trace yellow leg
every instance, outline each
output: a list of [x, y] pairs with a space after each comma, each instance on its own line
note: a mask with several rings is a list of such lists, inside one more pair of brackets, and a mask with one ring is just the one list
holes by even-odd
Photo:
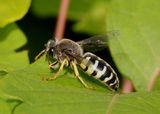
[[42, 50], [35, 58], [35, 60], [38, 60], [45, 52], [45, 50]]
[[55, 68], [58, 63], [59, 65], [58, 61], [54, 61], [56, 62], [49, 64], [49, 69], [54, 69]]
[[72, 60], [72, 65], [75, 73], [76, 79], [77, 77], [84, 86], [85, 87], [88, 89], [93, 89], [93, 88], [87, 85], [84, 81], [79, 75], [79, 73], [76, 65]]
[[69, 63], [68, 62], [67, 59], [64, 59], [62, 63], [61, 64], [60, 68], [59, 69], [55, 75], [46, 79], [47, 81], [56, 79], [59, 75], [63, 69], [65, 64]]

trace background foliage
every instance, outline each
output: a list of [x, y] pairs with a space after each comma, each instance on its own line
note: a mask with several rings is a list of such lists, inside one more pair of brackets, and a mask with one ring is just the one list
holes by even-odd
[[[70, 113], [79, 114], [123, 114], [127, 113], [146, 114], [152, 113], [156, 114], [160, 112], [159, 105], [159, 100], [160, 96], [159, 91], [159, 79], [157, 79], [154, 85], [154, 90], [148, 92], [147, 88], [150, 84], [152, 78], [159, 67], [160, 59], [160, 52], [159, 54], [160, 45], [159, 32], [160, 28], [159, 1], [143, 0], [129, 0], [131, 1], [123, 0], [98, 0], [88, 1], [84, 0], [78, 1], [71, 0], [68, 15], [68, 19], [76, 22], [73, 26], [73, 31], [95, 34], [103, 33], [109, 30], [117, 30], [121, 33], [117, 38], [110, 40], [109, 45], [112, 56], [119, 71], [124, 77], [129, 79], [133, 82], [136, 92], [125, 94], [113, 93], [106, 89], [107, 88], [81, 71], [82, 76], [89, 85], [93, 86], [96, 90], [87, 90], [75, 79], [72, 71], [66, 68], [57, 80], [48, 82], [40, 80], [42, 76], [50, 77], [55, 71], [49, 71], [47, 64], [43, 58], [33, 64], [29, 64], [28, 50], [24, 49], [24, 45], [29, 46], [29, 39], [27, 33], [34, 33], [33, 39], [37, 41], [44, 38], [44, 31], [39, 31], [38, 27], [44, 29], [44, 26], [37, 25], [35, 30], [33, 21], [29, 18], [31, 29], [24, 33], [21, 29], [26, 30], [24, 24], [19, 24], [20, 23], [24, 23], [27, 21], [21, 22], [20, 19], [25, 16], [27, 12], [35, 16], [37, 20], [45, 19], [57, 16], [60, 0], [46, 0], [45, 2], [42, 0], [32, 0], [32, 5], [30, 0], [16, 0], [13, 2], [6, 0], [4, 1], [0, 0], [0, 48], [0, 114], [26, 114], [30, 113], [49, 114], [72, 114]], [[34, 43], [35, 47], [38, 48], [38, 43]], [[19, 19], [18, 25], [16, 23]]]

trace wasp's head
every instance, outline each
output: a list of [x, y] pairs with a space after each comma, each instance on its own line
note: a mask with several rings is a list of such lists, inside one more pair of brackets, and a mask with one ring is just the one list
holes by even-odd
[[45, 44], [46, 50], [46, 52], [52, 51], [50, 50], [55, 47], [56, 44], [54, 40], [50, 40], [46, 43], [48, 44]]
[[49, 59], [49, 60], [54, 58], [55, 56], [55, 52], [56, 42], [55, 41], [51, 39], [51, 40], [48, 41], [47, 44], [45, 44], [46, 49], [45, 50], [47, 59]]

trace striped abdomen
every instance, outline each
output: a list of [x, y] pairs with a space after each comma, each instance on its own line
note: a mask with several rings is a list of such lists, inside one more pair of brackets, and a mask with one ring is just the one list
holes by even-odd
[[110, 65], [106, 62], [95, 55], [91, 53], [85, 53], [83, 57], [83, 59], [80, 64], [80, 66], [87, 74], [92, 75], [92, 76], [100, 81], [110, 88], [112, 90], [117, 90], [117, 89], [119, 86], [119, 80], [116, 73]]

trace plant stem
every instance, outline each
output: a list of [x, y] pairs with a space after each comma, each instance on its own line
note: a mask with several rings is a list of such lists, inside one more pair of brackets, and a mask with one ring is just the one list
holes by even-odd
[[65, 27], [67, 14], [69, 4], [69, 0], [61, 0], [61, 3], [59, 13], [57, 20], [56, 29], [55, 30], [54, 37], [55, 35], [55, 40], [59, 40], [62, 39], [62, 38], [64, 34]]
[[156, 80], [158, 77], [160, 73], [160, 66], [156, 68], [152, 76], [151, 77], [150, 82], [148, 84], [147, 90], [150, 91], [151, 91], [154, 85]]
[[110, 104], [109, 102], [109, 106], [108, 106], [106, 114], [111, 114], [113, 106], [117, 99], [118, 95], [119, 94], [115, 94], [112, 98]]
[[125, 79], [124, 82], [122, 89], [122, 93], [129, 93], [133, 91], [134, 89], [133, 85], [130, 80]]

